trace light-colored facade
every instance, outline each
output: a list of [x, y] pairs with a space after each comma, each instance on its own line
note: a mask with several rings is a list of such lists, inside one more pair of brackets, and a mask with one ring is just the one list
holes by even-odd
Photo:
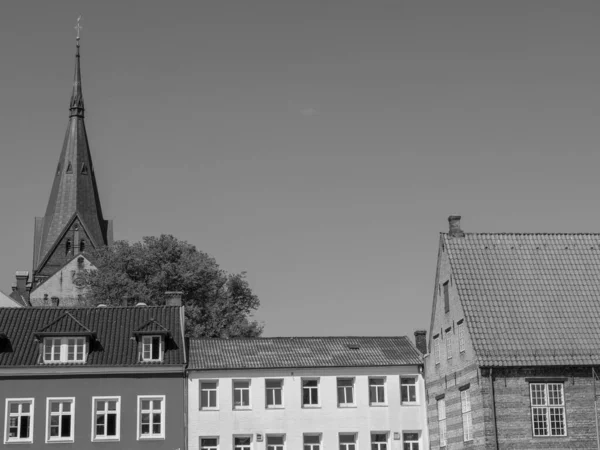
[[[272, 449], [303, 449], [303, 445], [319, 443], [318, 449], [340, 448], [340, 439], [355, 443], [355, 449], [369, 449], [374, 441], [388, 444], [377, 448], [396, 450], [404, 450], [404, 443], [414, 442], [410, 449], [429, 449], [427, 426], [425, 390], [421, 364], [388, 366], [275, 368], [249, 369], [188, 370], [188, 450], [198, 450], [217, 445], [218, 450], [247, 449], [242, 446], [237, 447], [235, 443], [247, 442], [252, 450]], [[281, 443], [284, 447], [270, 447], [269, 443]], [[285, 361], [286, 355], [282, 354], [275, 358]], [[401, 393], [403, 382], [405, 395], [404, 402]]]

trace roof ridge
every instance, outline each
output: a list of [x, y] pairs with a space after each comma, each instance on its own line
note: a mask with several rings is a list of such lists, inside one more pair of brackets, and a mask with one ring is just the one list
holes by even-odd
[[242, 337], [238, 338], [210, 338], [206, 337], [196, 338], [190, 338], [190, 341], [241, 341], [248, 340], [246, 341], [265, 340], [290, 340], [295, 339], [299, 340], [314, 339], [394, 339], [405, 338], [411, 340], [405, 335], [399, 335], [395, 336], [289, 336], [267, 337], [254, 337], [246, 338]]
[[[464, 236], [473, 235], [524, 235], [528, 236], [537, 235], [566, 236], [566, 235], [575, 236], [600, 236], [600, 232], [464, 232]], [[440, 232], [440, 235], [446, 236], [450, 236], [450, 233], [446, 232]], [[460, 237], [456, 238], [460, 240]]]

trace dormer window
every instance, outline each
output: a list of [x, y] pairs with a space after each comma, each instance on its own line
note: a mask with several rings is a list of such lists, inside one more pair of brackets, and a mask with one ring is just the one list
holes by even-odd
[[48, 364], [59, 363], [85, 363], [88, 351], [87, 338], [83, 337], [44, 337], [44, 363]]
[[163, 345], [163, 341], [162, 336], [158, 335], [147, 335], [142, 337], [142, 346], [141, 357], [142, 361], [147, 362], [158, 362], [162, 361]]

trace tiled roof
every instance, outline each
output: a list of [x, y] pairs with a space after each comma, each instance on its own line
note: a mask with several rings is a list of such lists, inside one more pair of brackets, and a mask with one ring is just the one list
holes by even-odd
[[69, 312], [66, 312], [49, 324], [36, 331], [37, 334], [54, 334], [63, 333], [67, 334], [74, 333], [84, 334], [93, 333], [92, 331], [80, 322]]
[[235, 339], [194, 339], [190, 340], [189, 359], [189, 368], [193, 370], [228, 369], [290, 368], [331, 367], [353, 367], [407, 365], [422, 364], [421, 354], [406, 336], [400, 337], [294, 337]]
[[130, 366], [139, 365], [137, 342], [133, 337], [134, 330], [154, 319], [163, 324], [171, 332], [162, 363], [151, 363], [162, 365], [184, 365], [184, 351], [181, 332], [180, 307], [170, 306], [144, 307], [55, 308], [50, 307], [28, 308], [0, 308], [0, 331], [6, 335], [10, 343], [10, 351], [0, 351], [0, 367], [39, 366], [39, 345], [35, 337], [36, 333], [50, 331], [67, 333], [76, 331], [78, 322], [81, 326], [80, 331], [87, 329], [96, 334], [85, 366]]
[[564, 365], [600, 365], [600, 234], [480, 234], [468, 233], [463, 237], [452, 237], [443, 232], [442, 243], [446, 246], [452, 271], [452, 279], [457, 288], [467, 324], [480, 364], [484, 366], [541, 366]]
[[153, 333], [160, 334], [169, 334], [170, 330], [169, 330], [159, 323], [154, 319], [152, 319], [147, 322], [134, 330], [134, 334], [149, 334]]

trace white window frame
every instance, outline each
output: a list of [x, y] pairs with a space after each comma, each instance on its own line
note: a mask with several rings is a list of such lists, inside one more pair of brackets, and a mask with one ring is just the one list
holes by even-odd
[[[376, 445], [376, 450], [390, 450], [389, 437], [389, 432], [383, 431], [371, 431], [370, 436], [370, 448], [373, 449], [373, 446]], [[378, 441], [374, 441], [374, 435], [385, 435], [385, 441], [383, 442]]]
[[[387, 380], [385, 376], [370, 376], [368, 379], [368, 390], [369, 406], [387, 406], [387, 397], [388, 399], [387, 390]], [[382, 402], [379, 398], [379, 390], [380, 389], [376, 388], [377, 396], [376, 402], [371, 397], [371, 380], [382, 380], [383, 382], [382, 386], [383, 394], [383, 398]], [[378, 387], [381, 385], [373, 385]]]
[[[352, 377], [337, 377], [336, 382], [336, 389], [337, 401], [338, 407], [342, 408], [347, 407], [356, 407], [355, 383], [355, 379]], [[339, 384], [340, 381], [350, 381], [351, 385], [349, 386], [344, 386], [340, 387]], [[351, 402], [346, 401], [347, 399], [347, 389], [350, 389], [352, 398]], [[344, 402], [340, 401], [340, 389], [343, 389], [344, 395]]]
[[464, 319], [458, 326], [458, 335], [459, 353], [465, 352], [466, 351], [465, 340], [465, 324]]
[[[5, 403], [5, 423], [4, 442], [5, 444], [14, 443], [33, 443], [34, 419], [35, 416], [34, 411], [35, 398], [6, 398]], [[24, 413], [20, 412], [16, 413], [18, 423], [16, 427], [20, 430], [20, 426], [21, 418], [25, 416], [29, 416], [29, 437], [25, 438], [13, 438], [9, 436], [10, 418], [13, 413], [10, 413], [10, 404], [21, 404], [19, 405], [27, 403], [30, 405], [29, 413]]]
[[[253, 437], [252, 435], [234, 435], [233, 438], [232, 448], [235, 450], [250, 450], [252, 449]], [[235, 442], [236, 438], [247, 438], [250, 440], [249, 444], [238, 444], [237, 447]]]
[[[199, 409], [204, 411], [217, 410], [219, 409], [219, 380], [214, 380], [203, 379], [199, 381]], [[215, 406], [202, 406], [202, 395], [204, 391], [209, 392], [208, 397], [208, 403], [210, 403], [210, 392], [215, 392]], [[203, 385], [209, 383], [215, 383], [215, 389], [203, 389]]]
[[[137, 440], [164, 440], [166, 431], [166, 395], [137, 395]], [[142, 410], [141, 405], [143, 400], [148, 400], [152, 401], [157, 400], [161, 400], [161, 433], [157, 434], [153, 433], [152, 432], [146, 435], [142, 435]], [[152, 431], [152, 421], [150, 424], [150, 431]], [[150, 411], [154, 411], [152, 408]]]
[[461, 405], [462, 420], [463, 430], [463, 438], [464, 442], [473, 441], [473, 433], [472, 418], [471, 407], [470, 392], [469, 388], [460, 391]]
[[[252, 409], [252, 384], [250, 379], [233, 379], [232, 382], [232, 405], [234, 410], [247, 410]], [[243, 402], [243, 392], [247, 390], [248, 394], [248, 404], [242, 404], [236, 405], [235, 396], [236, 390], [240, 390], [241, 395], [240, 397], [240, 401]], [[241, 388], [236, 388], [236, 383], [247, 383], [247, 387]]]
[[[566, 411], [564, 391], [564, 383], [560, 382], [550, 382], [546, 383], [542, 382], [532, 382], [530, 385], [530, 403], [532, 426], [532, 433], [533, 437], [544, 437], [567, 436], [567, 430]], [[544, 411], [544, 421], [546, 432], [545, 434], [536, 433], [535, 410]], [[553, 434], [552, 423], [552, 417], [559, 411], [562, 424], [563, 434]], [[543, 386], [544, 398], [534, 398], [533, 392], [535, 387]], [[552, 398], [550, 391], [550, 387], [555, 388], [559, 387], [560, 396], [558, 404], [556, 398]], [[535, 400], [540, 400], [544, 403], [540, 403]]]
[[[301, 378], [301, 403], [303, 408], [318, 408], [321, 406], [320, 383], [320, 378], [310, 377]], [[305, 387], [303, 383], [307, 381], [316, 381], [317, 385], [315, 386], [308, 386], [305, 388], [310, 389], [310, 395], [311, 403], [304, 403], [304, 393]], [[312, 392], [316, 388], [317, 402], [315, 403], [312, 402], [313, 396]]]
[[448, 332], [447, 330], [445, 334], [446, 346], [446, 355], [448, 360], [453, 358], [453, 353], [452, 345], [453, 337], [453, 331], [451, 328]]
[[[407, 444], [411, 445], [409, 450], [418, 450], [422, 448], [421, 445], [421, 432], [417, 431], [403, 430], [402, 435], [402, 448], [404, 449], [405, 445]], [[406, 436], [410, 434], [414, 434], [418, 435], [416, 440], [412, 439], [407, 439]]]
[[[47, 397], [46, 402], [46, 422], [45, 441], [46, 443], [59, 442], [74, 442], [75, 418], [76, 418], [75, 411], [75, 397]], [[71, 408], [69, 415], [71, 416], [70, 433], [69, 437], [52, 437], [50, 432], [51, 424], [51, 416], [56, 415], [62, 418], [65, 414], [53, 414], [50, 406], [52, 402], [71, 403]], [[61, 424], [63, 419], [59, 419], [59, 429]], [[62, 413], [62, 405], [61, 407], [61, 411]]]
[[[284, 379], [280, 378], [265, 378], [265, 405], [266, 409], [279, 409], [284, 408]], [[277, 403], [269, 404], [269, 390], [273, 390], [273, 391], [277, 390], [278, 388], [280, 391], [281, 402], [278, 405]], [[280, 388], [268, 387], [267, 384], [268, 382], [280, 382]], [[273, 401], [274, 403], [276, 398], [273, 392]]]
[[445, 398], [437, 400], [438, 422], [439, 446], [442, 447], [447, 447], [447, 439], [446, 416], [446, 411]]
[[[302, 448], [303, 450], [308, 446], [310, 450], [319, 450], [321, 449], [322, 441], [322, 435], [319, 433], [304, 433], [303, 435], [302, 444]], [[306, 443], [305, 441], [306, 437], [315, 437], [319, 440], [318, 441], [317, 443]]]
[[440, 340], [441, 340], [439, 335], [436, 335], [438, 336], [433, 338], [434, 346], [434, 360], [436, 365], [440, 364], [441, 357], [440, 356]]
[[[345, 433], [339, 433], [338, 436], [338, 445], [340, 450], [357, 450], [358, 433], [347, 433], [343, 432]], [[351, 443], [342, 443], [341, 441], [341, 437], [343, 436], [352, 436], [353, 438], [353, 442]]]
[[[286, 435], [284, 434], [269, 434], [265, 436], [265, 446], [266, 450], [285, 450], [286, 446]], [[273, 445], [269, 445], [269, 438], [271, 437], [281, 437], [283, 442], [281, 445], [277, 444]]]
[[[159, 335], [142, 335], [141, 338], [141, 345], [140, 358], [142, 362], [162, 362], [163, 358], [164, 350], [163, 352], [164, 345], [164, 341], [163, 336]], [[158, 358], [152, 358], [153, 348], [153, 340], [158, 338], [159, 346]], [[150, 355], [147, 359], [145, 355], [148, 347]]]
[[[198, 441], [200, 450], [218, 450], [219, 448], [219, 437], [217, 436], [201, 436]], [[216, 445], [214, 446], [202, 446], [202, 440], [205, 439], [215, 439], [216, 441]]]
[[[76, 364], [82, 364], [86, 363], [88, 352], [88, 340], [86, 337], [78, 336], [55, 336], [51, 337], [44, 337], [42, 345], [42, 356], [44, 364], [59, 364], [63, 363]], [[80, 360], [74, 359], [69, 361], [69, 340], [75, 339], [74, 355], [77, 356], [81, 341], [83, 343], [82, 348], [83, 348], [82, 359]], [[46, 349], [49, 343], [51, 349], [50, 353], [51, 359], [46, 358], [47, 354]]]
[[[120, 441], [121, 404], [121, 396], [92, 396], [92, 413], [91, 440], [92, 442], [115, 441]], [[97, 436], [96, 434], [97, 406], [97, 401], [116, 401], [116, 432], [115, 436]], [[105, 432], [106, 434], [107, 422], [105, 416]]]
[[[419, 390], [418, 388], [419, 384], [419, 380], [418, 376], [414, 375], [400, 375], [400, 396], [402, 405], [415, 405], [419, 404]], [[406, 386], [408, 397], [409, 400], [403, 400], [403, 391]], [[411, 388], [414, 390], [414, 394], [415, 400], [411, 402], [410, 398]], [[403, 381], [409, 379], [414, 380], [414, 383], [407, 383]]]

